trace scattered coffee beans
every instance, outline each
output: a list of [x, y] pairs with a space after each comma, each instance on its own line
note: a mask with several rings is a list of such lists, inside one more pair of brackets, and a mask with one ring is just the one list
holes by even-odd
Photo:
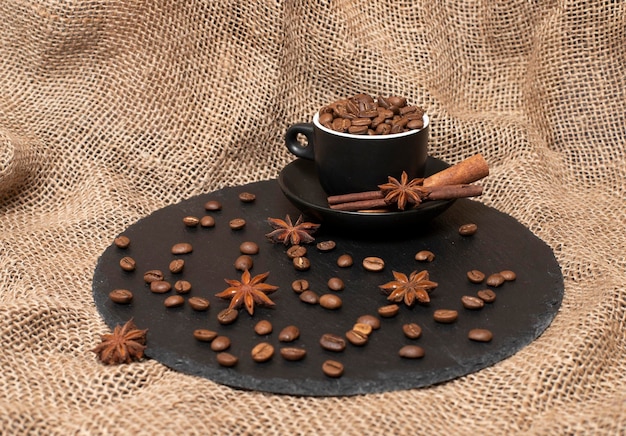
[[261, 342], [253, 347], [251, 351], [251, 356], [254, 361], [259, 363], [268, 361], [273, 357], [274, 353], [274, 347], [269, 343], [265, 342]]
[[480, 309], [484, 307], [485, 302], [482, 298], [466, 295], [462, 297], [461, 296], [461, 301], [464, 308], [471, 310], [476, 310]]
[[187, 216], [182, 219], [184, 225], [188, 227], [195, 227], [199, 224], [200, 220], [198, 217], [192, 216]]
[[261, 320], [255, 325], [254, 329], [255, 333], [261, 336], [268, 335], [273, 331], [273, 326], [271, 322], [267, 320]]
[[421, 328], [418, 324], [414, 323], [407, 323], [402, 326], [402, 328], [404, 335], [408, 338], [412, 339], [416, 339], [420, 337], [422, 333], [422, 329]]
[[303, 279], [297, 279], [292, 282], [292, 288], [295, 292], [299, 294], [309, 289], [309, 284], [307, 280]]
[[317, 304], [319, 301], [319, 297], [314, 291], [310, 290], [306, 290], [301, 293], [299, 297], [302, 302], [309, 304]]
[[114, 244], [119, 248], [123, 249], [127, 248], [130, 244], [130, 240], [127, 236], [121, 235], [114, 239]]
[[488, 286], [497, 287], [501, 286], [505, 281], [504, 277], [499, 273], [495, 273], [490, 275], [487, 277], [486, 283]]
[[375, 316], [371, 315], [363, 315], [359, 317], [358, 318], [356, 322], [362, 324], [366, 324], [372, 327], [373, 330], [376, 330], [380, 328], [381, 324], [380, 319]]
[[164, 301], [164, 306], [168, 308], [172, 308], [179, 307], [183, 305], [185, 301], [183, 297], [182, 296], [177, 294], [178, 295], [174, 295], [167, 297]]
[[287, 255], [290, 259], [293, 259], [298, 257], [302, 257], [306, 256], [307, 252], [307, 248], [303, 246], [297, 245], [293, 245], [286, 251]]
[[231, 340], [226, 336], [220, 335], [216, 337], [211, 342], [211, 349], [214, 351], [223, 351], [227, 349], [231, 346]]
[[341, 352], [346, 348], [346, 341], [340, 336], [331, 333], [327, 333], [322, 335], [319, 342], [322, 347], [328, 351]]
[[434, 260], [435, 256], [431, 251], [425, 250], [423, 250], [418, 252], [415, 256], [415, 260], [422, 262], [431, 262]]
[[467, 277], [470, 282], [475, 283], [477, 284], [482, 282], [485, 278], [485, 274], [482, 272], [478, 270], [472, 270], [467, 272]]
[[246, 223], [245, 219], [241, 218], [236, 218], [229, 221], [229, 227], [233, 230], [240, 230], [244, 228], [246, 224]]
[[480, 290], [477, 292], [477, 296], [486, 303], [492, 303], [494, 302], [496, 298], [496, 294], [493, 290], [489, 289], [483, 289], [485, 290]]
[[228, 325], [233, 323], [237, 320], [239, 312], [235, 309], [227, 308], [218, 313], [217, 318], [218, 322], [223, 325]]
[[334, 294], [322, 294], [319, 299], [319, 303], [323, 308], [331, 310], [335, 310], [341, 308], [342, 304], [342, 299], [338, 296]]
[[218, 364], [225, 367], [231, 367], [236, 366], [238, 362], [238, 358], [230, 353], [226, 352], [219, 352], [216, 357]]
[[215, 200], [211, 200], [207, 202], [204, 205], [205, 210], [210, 211], [218, 211], [222, 209], [222, 205], [219, 201]]
[[339, 256], [337, 260], [337, 264], [340, 268], [344, 268], [351, 267], [353, 264], [353, 259], [351, 255], [347, 254], [342, 254], [344, 255]]
[[362, 334], [369, 336], [373, 330], [372, 326], [369, 324], [357, 322], [358, 323], [355, 323], [352, 329], [353, 330]]
[[385, 266], [385, 264], [384, 260], [378, 257], [376, 257], [370, 256], [363, 259], [362, 264], [366, 271], [378, 272], [383, 270]]
[[259, 245], [256, 243], [252, 241], [246, 241], [242, 243], [241, 243], [239, 248], [241, 253], [247, 255], [251, 255], [258, 254], [259, 250]]
[[234, 263], [234, 267], [238, 270], [243, 271], [252, 269], [253, 263], [254, 262], [251, 256], [247, 255], [241, 255], [236, 259]]
[[184, 268], [185, 262], [183, 259], [175, 259], [170, 262], [169, 267], [170, 272], [174, 274], [177, 274], [182, 272]]
[[346, 339], [353, 345], [357, 346], [361, 346], [365, 345], [368, 341], [368, 335], [363, 333], [356, 330], [349, 330], [345, 335]]
[[186, 294], [190, 292], [192, 287], [190, 282], [185, 280], [179, 280], [175, 282], [174, 286], [174, 290], [179, 294]]
[[389, 304], [391, 305], [386, 305], [378, 308], [378, 314], [382, 317], [386, 318], [390, 318], [396, 316], [399, 312], [399, 305], [395, 304]]
[[151, 292], [159, 294], [168, 293], [171, 289], [171, 285], [169, 282], [162, 280], [158, 280], [150, 283], [150, 288]]
[[278, 338], [280, 342], [292, 342], [299, 338], [300, 334], [300, 331], [298, 327], [294, 325], [289, 325], [282, 329], [279, 334]]
[[162, 271], [158, 270], [149, 270], [144, 273], [144, 281], [149, 284], [155, 281], [160, 281], [164, 279], [164, 276]]
[[245, 203], [250, 203], [255, 201], [256, 197], [256, 195], [252, 193], [248, 192], [240, 192], [238, 196], [239, 200]]
[[205, 311], [209, 309], [210, 305], [210, 301], [204, 298], [200, 297], [192, 297], [190, 298], [189, 298], [188, 302], [191, 308], [196, 311]]
[[206, 228], [210, 228], [215, 226], [215, 221], [214, 217], [207, 215], [205, 216], [203, 216], [200, 220], [200, 226]]
[[306, 257], [295, 257], [297, 258], [293, 258], [292, 262], [295, 269], [299, 271], [305, 271], [309, 269], [311, 265], [309, 259]]
[[325, 375], [329, 377], [336, 378], [342, 376], [344, 372], [344, 368], [343, 364], [337, 361], [333, 360], [325, 360], [322, 365], [322, 370]]
[[424, 357], [425, 353], [424, 348], [414, 345], [406, 345], [401, 347], [398, 353], [400, 357], [408, 359], [418, 359]]
[[119, 263], [121, 268], [125, 271], [134, 271], [136, 268], [136, 262], [132, 257], [126, 256], [122, 258], [121, 258]]
[[193, 333], [194, 338], [202, 342], [210, 342], [214, 340], [218, 335], [218, 333], [214, 331], [206, 329], [196, 329]]
[[341, 279], [337, 277], [333, 277], [328, 280], [327, 285], [330, 290], [335, 291], [341, 291], [345, 288], [345, 284], [342, 279]]
[[492, 340], [493, 336], [492, 332], [490, 330], [478, 328], [477, 329], [473, 329], [468, 332], [468, 338], [471, 340], [479, 342], [489, 342]]
[[336, 245], [335, 241], [329, 240], [325, 241], [320, 241], [316, 246], [319, 251], [323, 252], [327, 252], [332, 250], [335, 249]]
[[500, 275], [503, 277], [505, 281], [512, 281], [516, 280], [516, 273], [510, 270], [504, 270], [500, 272]]
[[460, 226], [458, 231], [460, 235], [465, 236], [470, 236], [475, 234], [478, 228], [476, 224], [472, 223], [468, 223], [461, 226]]
[[132, 292], [126, 289], [115, 289], [109, 293], [109, 298], [114, 302], [120, 304], [128, 304], [132, 301], [133, 297]]
[[291, 361], [298, 361], [303, 359], [306, 355], [306, 349], [302, 348], [294, 347], [283, 347], [280, 351], [281, 356], [286, 360]]
[[446, 309], [440, 309], [434, 311], [433, 318], [436, 322], [443, 323], [452, 323], [456, 321], [458, 317], [458, 313], [456, 310]]
[[173, 245], [171, 249], [171, 253], [175, 255], [182, 254], [187, 254], [192, 252], [193, 248], [191, 244], [189, 243], [178, 243], [174, 245]]

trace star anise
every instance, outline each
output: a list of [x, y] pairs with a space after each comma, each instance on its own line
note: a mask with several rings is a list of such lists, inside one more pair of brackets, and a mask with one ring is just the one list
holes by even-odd
[[121, 326], [117, 324], [112, 333], [101, 335], [102, 342], [92, 350], [104, 364], [109, 365], [125, 363], [129, 363], [139, 360], [143, 357], [145, 348], [147, 329], [143, 330], [137, 328], [132, 319]]
[[310, 243], [314, 241], [312, 235], [321, 225], [309, 222], [303, 222], [303, 218], [301, 214], [294, 225], [289, 215], [286, 215], [285, 220], [274, 218], [268, 218], [268, 222], [275, 230], [267, 234], [266, 237], [275, 243], [279, 243], [297, 245], [305, 243]]
[[388, 183], [384, 184], [378, 186], [385, 196], [384, 200], [389, 204], [396, 203], [399, 210], [404, 210], [407, 204], [419, 205], [426, 193], [422, 185], [424, 178], [415, 178], [410, 181], [409, 182], [407, 173], [403, 170], [400, 181], [394, 177], [388, 175]]
[[227, 289], [215, 295], [218, 297], [231, 300], [229, 308], [233, 309], [237, 309], [244, 304], [249, 314], [253, 316], [255, 304], [266, 306], [273, 306], [276, 304], [266, 295], [275, 291], [279, 288], [269, 284], [263, 283], [269, 275], [269, 272], [257, 275], [252, 278], [250, 272], [246, 269], [242, 274], [241, 281], [224, 279], [230, 285]]
[[437, 282], [430, 281], [428, 271], [424, 270], [420, 272], [414, 271], [408, 277], [404, 274], [393, 270], [394, 280], [378, 287], [388, 295], [387, 300], [394, 302], [399, 302], [404, 301], [405, 304], [410, 307], [414, 305], [416, 301], [420, 303], [425, 304], [430, 302], [429, 292], [438, 286]]

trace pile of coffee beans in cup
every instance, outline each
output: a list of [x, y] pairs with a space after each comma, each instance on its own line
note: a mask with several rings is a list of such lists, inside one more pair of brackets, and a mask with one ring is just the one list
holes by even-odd
[[392, 134], [421, 129], [424, 127], [424, 110], [416, 105], [408, 105], [406, 97], [396, 96], [385, 97], [380, 95], [375, 99], [370, 95], [362, 93], [348, 98], [338, 100], [321, 108], [319, 112], [319, 123], [326, 128], [339, 132], [362, 135], [381, 135]]

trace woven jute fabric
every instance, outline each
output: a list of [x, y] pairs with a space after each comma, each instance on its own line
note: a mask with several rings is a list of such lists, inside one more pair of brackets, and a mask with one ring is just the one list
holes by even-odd
[[[626, 2], [605, 0], [411, 1], [192, 0], [3, 0], [0, 4], [0, 248], [0, 434], [620, 434], [626, 427]], [[425, 108], [432, 120], [430, 154], [453, 163], [481, 151], [492, 168], [481, 201], [516, 218], [552, 248], [565, 278], [565, 297], [554, 322], [537, 340], [510, 358], [479, 372], [429, 388], [343, 398], [309, 398], [241, 391], [171, 370], [153, 360], [118, 366], [103, 366], [90, 351], [108, 330], [92, 302], [91, 279], [99, 255], [124, 228], [161, 207], [219, 188], [274, 178], [293, 158], [284, 147], [284, 131], [295, 122], [310, 121], [317, 108], [333, 100], [361, 92], [402, 95]]]

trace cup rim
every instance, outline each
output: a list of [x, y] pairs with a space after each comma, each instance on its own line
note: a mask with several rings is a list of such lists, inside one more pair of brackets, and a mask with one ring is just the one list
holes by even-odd
[[342, 137], [355, 139], [368, 140], [394, 139], [419, 133], [429, 127], [429, 117], [425, 112], [422, 118], [425, 125], [420, 129], [409, 130], [409, 131], [397, 133], [381, 135], [354, 134], [335, 131], [325, 127], [319, 123], [319, 112], [316, 112], [313, 118], [313, 122], [315, 126], [324, 132]]

